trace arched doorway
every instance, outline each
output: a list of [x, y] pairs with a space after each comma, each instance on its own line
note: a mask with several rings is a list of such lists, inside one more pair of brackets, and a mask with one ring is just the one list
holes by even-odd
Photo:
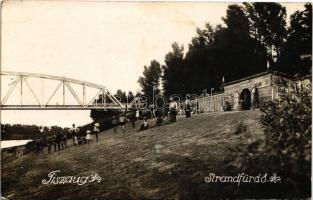
[[249, 110], [251, 107], [251, 94], [250, 90], [246, 88], [247, 89], [243, 89], [240, 95], [240, 101], [241, 109], [244, 110]]

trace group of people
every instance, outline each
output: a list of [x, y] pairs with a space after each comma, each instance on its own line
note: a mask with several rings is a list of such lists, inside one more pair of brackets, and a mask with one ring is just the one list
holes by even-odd
[[[49, 155], [52, 151], [52, 146], [55, 152], [67, 148], [67, 142], [68, 136], [64, 132], [60, 132], [49, 136], [44, 139], [41, 137], [36, 140], [36, 150], [37, 154], [43, 153], [43, 149], [46, 145], [47, 147]], [[84, 133], [77, 127], [72, 123], [72, 127], [69, 131], [69, 135], [72, 139], [73, 145], [76, 146], [83, 144], [88, 144], [95, 140], [98, 142], [98, 134], [100, 131], [100, 126], [98, 122], [95, 122], [92, 128], [87, 129]], [[117, 134], [119, 125], [121, 128], [122, 134], [125, 134], [125, 126], [127, 122], [131, 122], [132, 128], [135, 129], [135, 122], [140, 118], [139, 110], [132, 110], [127, 117], [126, 112], [123, 112], [118, 115], [114, 115], [112, 118], [112, 122], [114, 134]], [[179, 110], [177, 102], [170, 98], [169, 108], [162, 111], [158, 111], [156, 115], [156, 119], [155, 126], [160, 126], [164, 124], [164, 117], [173, 123], [176, 122], [177, 111]], [[185, 105], [185, 110], [186, 118], [190, 118], [192, 110], [190, 100], [186, 98]], [[141, 125], [140, 126], [139, 131], [146, 130], [150, 127], [149, 117], [145, 116]]]
[[126, 116], [126, 112], [124, 112], [118, 115], [114, 115], [112, 118], [112, 122], [114, 133], [115, 134], [117, 134], [118, 128], [119, 125], [121, 128], [122, 134], [125, 134], [125, 126], [127, 122], [131, 122], [133, 129], [135, 129], [135, 123], [138, 118], [139, 120], [139, 111], [132, 111], [130, 116], [128, 117]]
[[[112, 118], [112, 122], [114, 133], [115, 134], [117, 134], [119, 125], [121, 128], [122, 135], [123, 134], [125, 134], [125, 126], [127, 122], [131, 122], [132, 128], [135, 129], [136, 127], [135, 122], [140, 119], [140, 117], [139, 110], [132, 110], [129, 115], [126, 115], [126, 112], [124, 112], [118, 115], [114, 115]], [[144, 115], [142, 124], [140, 126], [139, 131], [148, 129], [150, 125], [150, 123], [147, 116], [145, 116]], [[163, 120], [161, 115], [158, 115], [156, 124], [157, 126], [157, 123], [161, 124]]]
[[54, 152], [59, 151], [66, 148], [67, 146], [67, 135], [65, 133], [61, 132], [57, 134], [54, 134], [54, 135], [47, 138], [47, 144], [48, 154], [50, 154], [52, 149], [52, 145], [54, 149]]
[[60, 132], [56, 134], [55, 133], [51, 136], [45, 137], [47, 138], [40, 137], [35, 140], [36, 148], [36, 153], [39, 155], [41, 152], [43, 155], [43, 150], [45, 146], [47, 146], [47, 150], [49, 155], [52, 151], [52, 147], [53, 145], [54, 152], [59, 151], [66, 148], [67, 146], [67, 136], [64, 132]]
[[[168, 121], [171, 123], [177, 122], [176, 121], [177, 114], [179, 109], [178, 104], [173, 98], [169, 98], [170, 102], [167, 109], [163, 110], [159, 110], [155, 112], [156, 119], [155, 126], [160, 126], [167, 122]], [[189, 98], [186, 98], [185, 104], [184, 107], [186, 118], [190, 118], [191, 117], [192, 107]], [[149, 119], [146, 117], [145, 116], [143, 122], [140, 127], [140, 131], [148, 129], [150, 125]]]
[[[170, 99], [169, 107], [170, 121], [172, 122], [176, 122], [176, 119], [178, 108], [179, 110], [177, 102], [171, 98]], [[185, 101], [184, 107], [186, 118], [190, 118], [191, 116], [192, 109], [191, 102], [188, 97], [187, 97]]]
[[82, 144], [87, 144], [93, 141], [94, 140], [98, 142], [98, 134], [100, 131], [100, 127], [98, 122], [96, 122], [93, 127], [91, 132], [89, 128], [85, 133], [83, 132], [73, 124], [71, 129], [70, 129], [68, 134], [64, 133], [66, 132], [60, 131], [59, 133], [55, 133], [51, 136], [43, 137], [42, 135], [38, 138], [35, 141], [36, 148], [36, 152], [38, 155], [43, 152], [44, 147], [47, 147], [47, 151], [49, 155], [52, 151], [52, 146], [54, 151], [54, 152], [59, 151], [64, 149], [68, 146], [67, 142], [68, 138], [72, 137], [73, 145], [76, 146]]
[[[69, 131], [71, 135], [74, 147], [75, 146], [82, 144], [88, 144], [92, 142], [94, 139], [97, 143], [98, 141], [98, 134], [100, 131], [100, 126], [98, 122], [96, 122], [93, 127], [92, 131], [89, 129], [87, 129], [85, 133], [79, 130], [80, 129], [76, 127], [74, 123]], [[94, 135], [95, 137], [95, 138], [93, 137]]]

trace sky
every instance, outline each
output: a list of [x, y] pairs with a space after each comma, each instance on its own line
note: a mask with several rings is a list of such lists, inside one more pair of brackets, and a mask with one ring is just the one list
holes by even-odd
[[[195, 2], [112, 2], [90, 1], [24, 1], [4, 1], [2, 8], [1, 47], [1, 70], [48, 74], [67, 77], [90, 82], [106, 86], [113, 94], [118, 89], [136, 92], [140, 90], [137, 80], [142, 73], [145, 65], [149, 65], [153, 58], [163, 64], [165, 55], [171, 50], [171, 44], [175, 41], [185, 46], [185, 52], [192, 37], [195, 36], [197, 27], [203, 28], [206, 22], [216, 25], [222, 23], [222, 18], [225, 14], [229, 3]], [[1, 111], [1, 119], [3, 123], [14, 123], [69, 126], [74, 122], [81, 125], [90, 122], [89, 111]], [[296, 10], [303, 10], [303, 3], [283, 3], [287, 10], [288, 17]]]

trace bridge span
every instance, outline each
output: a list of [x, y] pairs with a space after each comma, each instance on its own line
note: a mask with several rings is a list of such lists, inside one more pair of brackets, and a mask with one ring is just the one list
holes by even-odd
[[[0, 71], [1, 85], [1, 90], [0, 92], [1, 102], [0, 106], [2, 110], [79, 110], [102, 109], [124, 110], [131, 107], [131, 106], [136, 100], [132, 101], [127, 105], [122, 103], [104, 86], [84, 81], [63, 77], [41, 74], [20, 72]], [[52, 91], [47, 91], [52, 88], [43, 82], [48, 81], [55, 83]], [[40, 86], [36, 83], [29, 81], [34, 79], [41, 80], [42, 85]], [[52, 99], [58, 95], [61, 100], [55, 103], [52, 103]], [[92, 95], [87, 95], [88, 90], [91, 90], [95, 93]], [[28, 98], [31, 96], [32, 101], [26, 102], [26, 95]], [[68, 102], [67, 97], [70, 96], [72, 100]], [[38, 92], [38, 87], [41, 87], [41, 92]], [[44, 95], [49, 93], [47, 97], [46, 99]], [[16, 100], [11, 102], [10, 99]]]

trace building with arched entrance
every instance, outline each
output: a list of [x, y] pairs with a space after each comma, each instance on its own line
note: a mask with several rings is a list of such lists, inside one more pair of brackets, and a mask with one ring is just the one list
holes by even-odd
[[[279, 72], [272, 71], [265, 72], [246, 77], [241, 79], [226, 83], [223, 85], [224, 89], [224, 101], [227, 102], [231, 105], [232, 110], [245, 110], [258, 107], [258, 102], [278, 99], [282, 90], [287, 90], [287, 92], [290, 92], [291, 88], [296, 85], [299, 86], [299, 84], [305, 86], [311, 83], [311, 76], [295, 78]], [[287, 85], [281, 84], [283, 80]]]
[[[247, 110], [253, 108], [257, 108], [259, 102], [264, 101], [274, 100], [280, 98], [280, 94], [282, 90], [288, 91], [286, 92], [291, 92], [293, 86], [301, 87], [305, 87], [311, 83], [311, 75], [297, 78], [286, 75], [286, 74], [274, 71], [269, 71], [257, 74], [223, 84], [223, 92], [216, 93], [211, 96], [201, 97], [194, 99], [193, 102], [196, 102], [198, 106], [197, 107], [199, 110], [204, 112], [209, 111], [217, 112], [220, 111], [224, 111], [225, 107], [229, 107], [229, 110]], [[282, 84], [283, 80], [287, 85]]]

